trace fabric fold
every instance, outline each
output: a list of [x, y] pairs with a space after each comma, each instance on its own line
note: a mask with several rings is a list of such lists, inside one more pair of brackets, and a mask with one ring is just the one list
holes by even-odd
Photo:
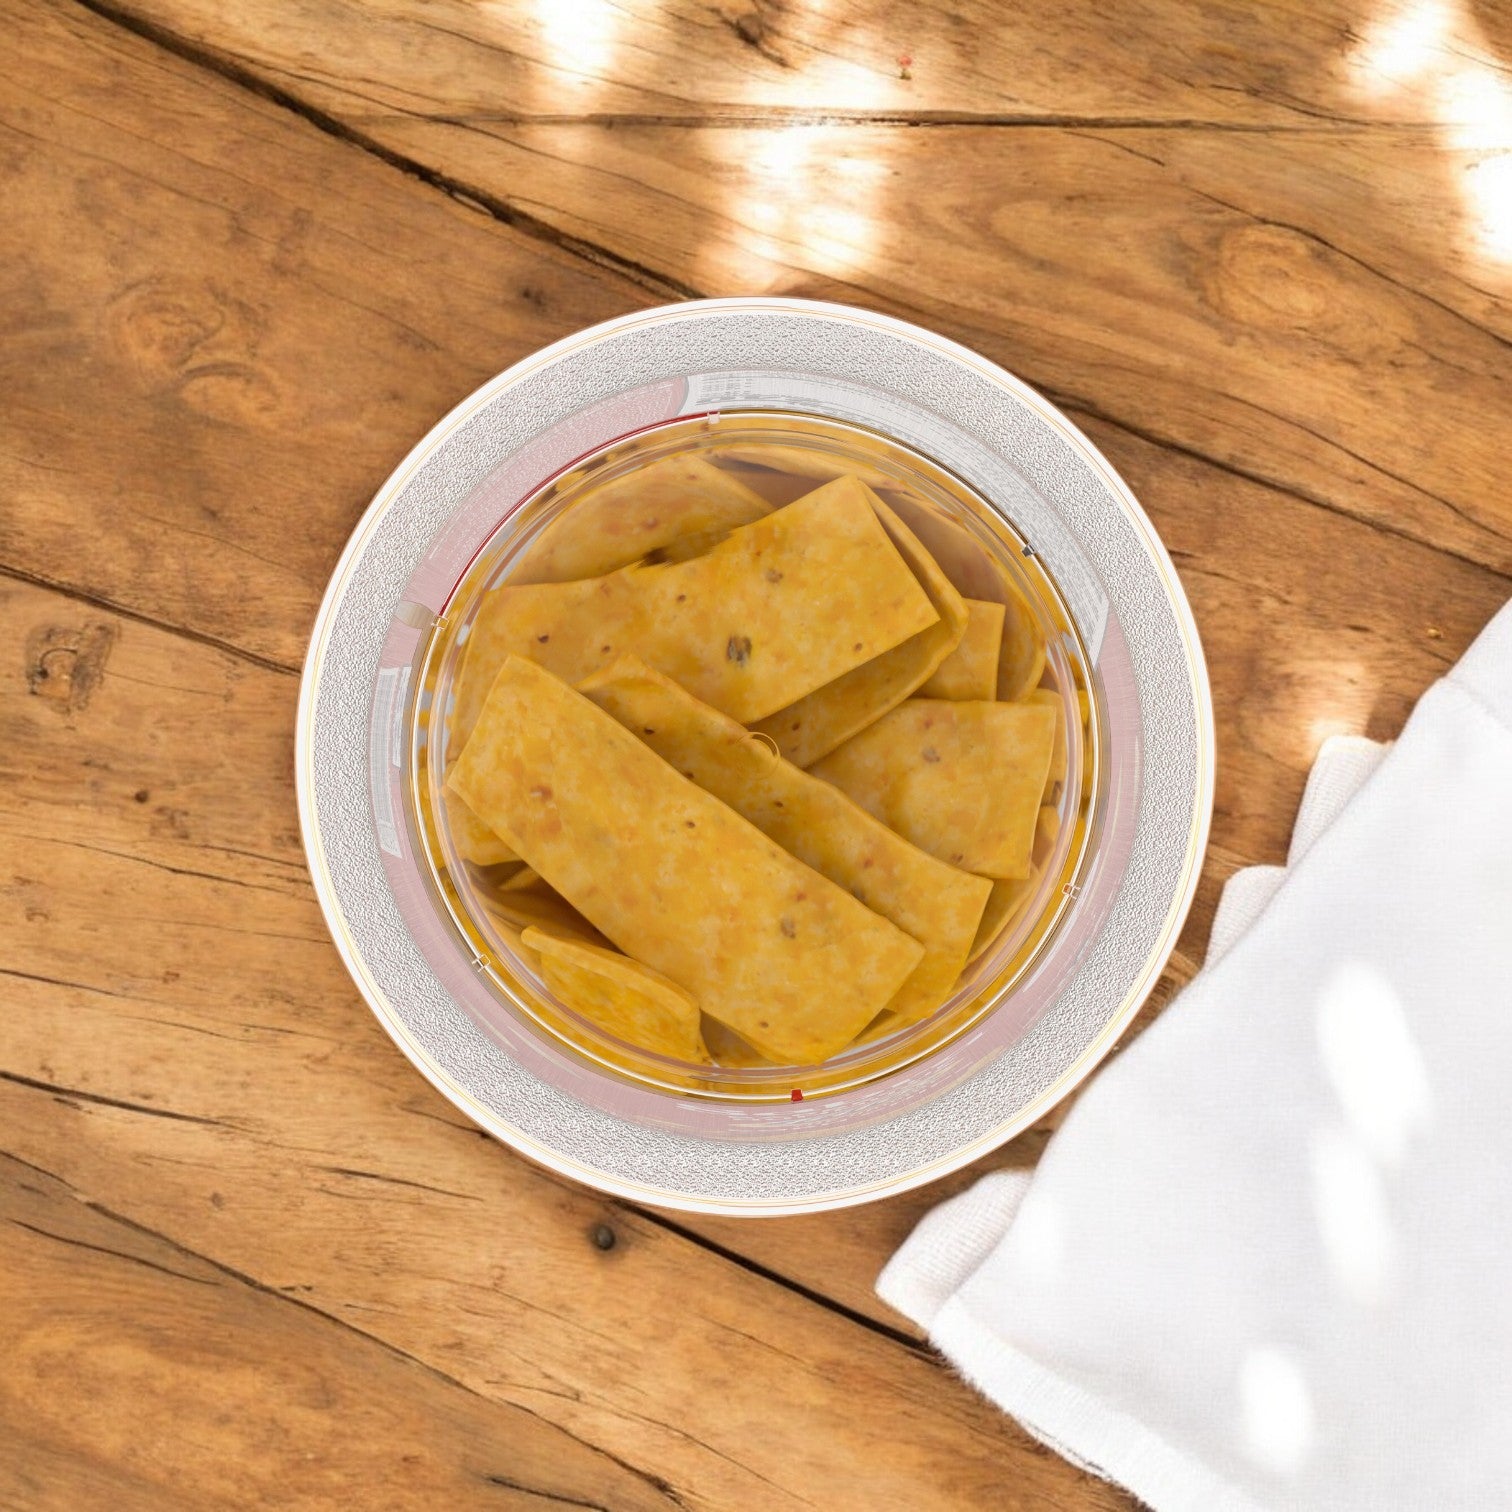
[[1160, 1019], [1089, 1084], [1032, 1175], [996, 1173], [926, 1217], [881, 1275], [879, 1294], [922, 1325], [963, 1374], [1038, 1437], [1162, 1511], [1277, 1508], [1357, 1512], [1498, 1506], [1512, 1477], [1512, 1116], [1512, 606], [1497, 615], [1455, 670], [1426, 693], [1393, 748], [1351, 738], [1327, 742], [1306, 788], [1286, 866], [1250, 869], [1229, 882], [1206, 967]]

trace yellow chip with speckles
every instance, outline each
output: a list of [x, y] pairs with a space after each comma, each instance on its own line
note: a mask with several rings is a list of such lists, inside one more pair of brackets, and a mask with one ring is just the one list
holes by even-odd
[[537, 888], [511, 891], [506, 888], [483, 897], [484, 908], [496, 925], [502, 926], [508, 935], [517, 935], [522, 930], [535, 926], [600, 945], [608, 945], [607, 941], [593, 925], [559, 895], [542, 884]]
[[1055, 738], [1054, 751], [1047, 783], [1047, 792], [1054, 784], [1065, 780], [1068, 760], [1065, 736], [1066, 729], [1065, 704], [1059, 692], [1052, 688], [1037, 687], [1024, 696], [1022, 702], [1039, 704], [1052, 709], [1055, 715]]
[[453, 843], [462, 859], [478, 866], [500, 865], [519, 859], [512, 849], [477, 816], [454, 791], [444, 790], [444, 805]]
[[887, 1006], [900, 1026], [927, 1017], [946, 1000], [965, 962], [992, 884], [946, 863], [908, 842], [832, 786], [783, 759], [739, 725], [642, 664], [628, 660], [582, 683], [581, 690], [680, 772], [725, 803], [794, 856], [847, 891], [923, 945], [924, 957]]
[[472, 809], [497, 830], [548, 884], [626, 954], [670, 978], [759, 1051], [780, 1063], [811, 1064], [835, 1054], [892, 999], [925, 954], [921, 944], [769, 839], [738, 813], [682, 775], [594, 703], [524, 657], [509, 656], [500, 670], [449, 781]]
[[1060, 816], [1055, 806], [1046, 804], [1041, 806], [1036, 822], [1035, 848], [1047, 856], [1052, 851], [1060, 831]]
[[772, 739], [783, 756], [800, 767], [809, 766], [909, 696], [950, 656], [968, 629], [967, 606], [934, 561], [896, 514], [873, 495], [871, 502], [892, 541], [915, 574], [939, 617], [936, 623], [752, 726]]
[[990, 700], [996, 697], [1005, 610], [1003, 603], [966, 599], [968, 619], [962, 639], [919, 690], [920, 696], [958, 700]]
[[495, 673], [508, 655], [519, 655], [574, 683], [628, 654], [634, 654], [741, 722], [760, 720], [927, 628], [941, 618], [879, 520], [873, 495], [854, 478], [842, 478], [735, 531], [704, 554], [684, 562], [624, 568], [604, 576], [571, 582], [500, 587], [486, 595], [467, 641], [451, 733], [461, 743], [470, 735]]
[[1004, 931], [1021, 913], [1039, 886], [1041, 874], [1032, 864], [1027, 878], [995, 881], [976, 936], [969, 952], [969, 962], [974, 962], [997, 941]]
[[740, 481], [694, 453], [661, 459], [589, 490], [548, 525], [520, 558], [509, 580], [520, 585], [562, 582], [600, 576], [635, 562], [687, 535], [726, 530], [747, 524], [771, 512], [771, 505]]
[[835, 784], [869, 812], [921, 848], [954, 865], [992, 877], [1021, 879], [1029, 874], [1036, 821], [1054, 750], [1055, 712], [1041, 704], [910, 699], [815, 765], [813, 774]]

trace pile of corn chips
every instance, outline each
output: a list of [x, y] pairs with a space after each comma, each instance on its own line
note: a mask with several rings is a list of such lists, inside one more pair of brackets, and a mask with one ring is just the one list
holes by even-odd
[[752, 444], [664, 457], [590, 489], [541, 533], [505, 584], [485, 594], [471, 625], [450, 705], [446, 821], [456, 853], [479, 872], [478, 896], [555, 999], [620, 1041], [685, 1064], [810, 1066], [928, 1019], [953, 995], [964, 971], [1027, 907], [1054, 839], [1069, 746], [1061, 694], [1041, 686], [1046, 654], [1033, 614], [1002, 574], [993, 598], [963, 596], [973, 584], [944, 516], [904, 523], [905, 498], [882, 499], [890, 479], [798, 447]]

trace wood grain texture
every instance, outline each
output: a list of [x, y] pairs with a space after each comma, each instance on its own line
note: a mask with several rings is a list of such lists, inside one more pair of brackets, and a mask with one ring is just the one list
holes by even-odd
[[[402, 1], [377, 13], [357, 0], [309, 0], [297, 8], [258, 3], [217, 9], [201, 0], [108, 0], [122, 14], [151, 18], [231, 58], [265, 67], [285, 89], [373, 122], [417, 113], [475, 124], [530, 120], [908, 119], [929, 122], [1050, 120], [1162, 121], [1258, 129], [1421, 121], [1423, 104], [1408, 93], [1382, 98], [1375, 112], [1347, 108], [1339, 92], [1352, 81], [1369, 19], [1353, 4], [1299, 0], [1217, 0], [1198, 8], [1144, 0], [1112, 6], [1093, 0], [1025, 0], [1008, 8], [991, 0], [806, 4], [773, 0], [717, 5], [691, 0], [570, 0], [557, 4], [474, 5], [462, 0]], [[1494, 61], [1489, 40], [1473, 35], [1462, 45], [1465, 58]]]
[[375, 489], [417, 436], [488, 376], [566, 331], [652, 301], [646, 291], [508, 229], [279, 109], [75, 8], [7, 4], [4, 25], [16, 44], [0, 53], [0, 142], [8, 181], [0, 234], [7, 320], [0, 370], [7, 401], [0, 409], [0, 560], [11, 568], [211, 637], [292, 669], [301, 662], [312, 616], [335, 556]]
[[7, 1366], [0, 1389], [7, 1452], [0, 1458], [0, 1504], [43, 1511], [105, 1505], [147, 1511], [194, 1504], [283, 1508], [373, 1505], [404, 1510], [456, 1505], [525, 1510], [562, 1505], [646, 1511], [677, 1507], [671, 1492], [522, 1408], [499, 1406], [290, 1296], [268, 1290], [118, 1216], [23, 1161], [0, 1155], [0, 1283], [7, 1298], [0, 1329]]
[[1497, 147], [1441, 99], [1444, 80], [1501, 78], [1512, 31], [1504, 6], [1466, 5], [1414, 79], [1385, 93], [1361, 86], [1375, 18], [1294, 5], [999, 6], [579, 4], [605, 35], [567, 57], [549, 5], [210, 6], [198, 0], [46, 5], [1, 0], [0, 157], [6, 175], [0, 425], [0, 1065], [0, 1274], [9, 1372], [0, 1407], [0, 1499], [22, 1505], [493, 1505], [1125, 1508], [1129, 1502], [1027, 1441], [939, 1365], [870, 1291], [880, 1265], [924, 1210], [992, 1165], [1032, 1165], [1067, 1109], [949, 1183], [852, 1212], [754, 1224], [648, 1214], [561, 1183], [477, 1134], [415, 1075], [363, 1008], [328, 941], [304, 871], [291, 785], [294, 671], [328, 570], [367, 499], [420, 433], [481, 380], [549, 339], [678, 291], [813, 293], [895, 310], [973, 343], [1060, 398], [1134, 486], [1179, 562], [1209, 654], [1221, 745], [1213, 842], [1191, 921], [1141, 1027], [1197, 968], [1221, 881], [1240, 864], [1279, 860], [1315, 746], [1336, 729], [1387, 737], [1509, 593], [1512, 527], [1498, 456], [1508, 417], [1506, 271], [1478, 232], [1474, 174]]
[[[338, 73], [306, 66], [317, 50], [347, 36], [346, 7], [328, 1], [276, 31], [203, 0], [130, 0], [127, 12], [237, 74], [279, 87], [355, 136], [692, 293], [804, 293], [853, 299], [919, 320], [973, 344], [1053, 395], [1246, 473], [1512, 573], [1512, 535], [1496, 504], [1512, 234], [1485, 153], [1506, 151], [1505, 70], [1482, 25], [1468, 11], [1446, 31], [1421, 73], [1402, 83], [1371, 61], [1385, 46], [1367, 25], [1294, 7], [1158, 10], [1036, 19], [1041, 51], [1023, 47], [1016, 25], [965, 14], [945, 74], [961, 68], [972, 39], [1001, 49], [1002, 78], [1104, 76], [1106, 94], [1065, 86], [1073, 105], [1052, 118], [921, 126], [926, 113], [846, 121], [819, 113], [807, 125], [713, 112], [600, 114], [592, 74], [580, 78], [567, 113], [456, 111], [457, 97], [511, 99], [517, 61], [591, 56], [650, 73], [680, 44], [689, 57], [711, 46], [704, 13], [585, 5], [577, 12], [583, 37], [605, 16], [601, 39], [570, 47], [547, 28], [476, 10], [436, 58], [434, 6], [395, 10], [369, 37], [375, 56]], [[1291, 100], [1312, 113], [1298, 129], [1237, 132], [1189, 113], [1119, 114], [1121, 65], [1152, 79], [1202, 77], [1209, 93]], [[764, 23], [828, 48], [831, 22], [770, 7]], [[839, 107], [847, 88], [816, 62], [802, 84], [809, 105]], [[715, 67], [695, 87], [760, 97], [762, 86]], [[1221, 57], [1243, 58], [1244, 83], [1226, 80]], [[1243, 40], [1252, 26], [1268, 40], [1247, 54]], [[860, 36], [869, 17], [845, 18]]]

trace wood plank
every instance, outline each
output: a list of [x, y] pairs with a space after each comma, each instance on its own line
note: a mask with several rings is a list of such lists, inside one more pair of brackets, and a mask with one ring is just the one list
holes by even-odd
[[[4, 449], [18, 507], [0, 538], [0, 560], [123, 604], [154, 602], [172, 619], [292, 664], [329, 560], [368, 493], [426, 423], [502, 359], [617, 306], [593, 298], [551, 254], [454, 208], [252, 100], [245, 101], [109, 28], [77, 19], [117, 81], [103, 106], [66, 28], [31, 16], [26, 53], [48, 59], [55, 102], [23, 110], [68, 152], [31, 152], [7, 229], [42, 310], [10, 345], [9, 381], [20, 398]], [[1507, 406], [1496, 336], [1466, 322], [1505, 315], [1505, 303], [1485, 296], [1464, 317], [1400, 290], [1388, 259], [1377, 276], [1351, 261], [1348, 236], [1393, 237], [1442, 216], [1403, 213], [1433, 151], [1424, 146], [1389, 214], [1368, 213], [1384, 148], [1356, 149], [1328, 176], [1327, 139], [1303, 164], [1246, 134], [1154, 133], [1145, 144], [1180, 159], [1175, 171], [1128, 154], [1132, 132], [1106, 143], [1057, 132], [1013, 133], [1014, 159], [1003, 169], [996, 134], [962, 137], [902, 131], [692, 132], [557, 127], [578, 154], [545, 158], [465, 132], [482, 178], [550, 194], [536, 207], [594, 217], [566, 223], [641, 260], [697, 248], [721, 286], [843, 293], [847, 238], [804, 235], [813, 204], [834, 206], [842, 228], [886, 226], [865, 299], [940, 303], [921, 312], [1072, 402], [1504, 568], [1511, 550], [1493, 443]], [[293, 396], [308, 374], [310, 329], [324, 332], [310, 377], [327, 397], [306, 405], [297, 434], [187, 407], [180, 389], [268, 381]], [[94, 202], [119, 179], [122, 217], [148, 210], [162, 233], [135, 237], [104, 200], [61, 259], [26, 259], [73, 203]], [[775, 174], [797, 184], [795, 231], [775, 237], [739, 219], [753, 184]], [[473, 271], [538, 256], [569, 287], [555, 295], [536, 282], [507, 307]], [[1311, 229], [1261, 225], [1294, 183], [1306, 184], [1345, 250], [1332, 253]], [[1253, 211], [1213, 205], [1200, 175], [1184, 188], [1189, 158], [1211, 175], [1235, 161], [1233, 193], [1263, 186]], [[37, 445], [46, 420], [80, 396], [111, 428]], [[76, 355], [121, 296], [125, 341], [107, 340], [82, 376]], [[373, 246], [412, 251], [423, 242], [440, 279], [421, 278], [416, 257], [383, 260]], [[308, 528], [285, 543], [273, 502], [297, 509]], [[239, 316], [227, 323], [218, 270], [235, 271]], [[107, 547], [93, 525], [108, 498], [122, 531]], [[330, 296], [332, 286], [390, 316], [388, 324]], [[184, 138], [196, 143], [183, 194], [175, 192]], [[949, 200], [977, 181], [972, 208], [964, 217]], [[993, 211], [1007, 189], [1019, 191], [1012, 216]], [[929, 216], [897, 214], [916, 194]], [[243, 361], [256, 326], [257, 363]], [[256, 591], [222, 592], [227, 577]]]
[[[317, 0], [271, 25], [256, 5], [227, 12], [202, 0], [101, 0], [100, 9], [242, 79], [263, 81], [372, 145], [405, 150], [440, 172], [482, 167], [472, 186], [515, 197], [529, 191], [565, 134], [521, 135], [515, 128], [583, 126], [584, 157], [610, 152], [608, 132], [672, 126], [1048, 126], [1114, 134], [1149, 156], [1138, 132], [1153, 128], [1173, 156], [1205, 160], [1202, 187], [1245, 201], [1256, 190], [1280, 202], [1287, 222], [1304, 213], [1309, 234], [1332, 240], [1392, 274], [1443, 282], [1456, 305], [1491, 311], [1505, 335], [1509, 247], [1486, 154], [1506, 147], [1500, 50], [1512, 25], [1501, 4], [1415, 17], [1410, 3], [1388, 3], [1364, 23], [1350, 6], [1284, 3], [1190, 7], [1162, 0], [1110, 14], [1093, 0], [1063, 6], [1035, 0], [1007, 11], [985, 0], [898, 7], [889, 0], [789, 12], [761, 6], [722, 24], [684, 7], [582, 0], [552, 19], [520, 8], [400, 3], [378, 21], [348, 0]], [[777, 196], [826, 204], [812, 179], [827, 158], [857, 159], [856, 139], [841, 131], [804, 131], [808, 151], [783, 130], [734, 135], [712, 198], [717, 212], [762, 185], [767, 158], [786, 174]], [[911, 80], [892, 78], [894, 58], [875, 38], [913, 33]], [[792, 44], [782, 62], [752, 50], [751, 31]], [[647, 172], [606, 174], [609, 207]], [[875, 76], [864, 84], [835, 65], [860, 58]], [[929, 142], [948, 162], [956, 152], [948, 129]], [[328, 65], [330, 39], [342, 39], [343, 68]], [[661, 265], [678, 250], [660, 245], [649, 265]], [[1495, 291], [1464, 281], [1478, 267]], [[1413, 252], [1398, 268], [1397, 243]]]
[[313, 612], [340, 546], [376, 488], [421, 433], [483, 379], [560, 334], [653, 300], [646, 290], [520, 233], [80, 9], [8, 2], [3, 12], [10, 45], [0, 53], [0, 140], [8, 181], [0, 244], [5, 286], [0, 418], [0, 563], [190, 629], [293, 668], [301, 661]]
[[[661, 1482], [687, 1507], [794, 1505], [1116, 1507], [1127, 1503], [1035, 1445], [928, 1356], [723, 1258], [629, 1208], [545, 1175], [462, 1122], [387, 1040], [348, 982], [300, 868], [281, 864], [281, 829], [294, 814], [287, 758], [293, 715], [288, 676], [156, 627], [102, 616], [36, 586], [0, 583], [0, 639], [29, 648], [47, 677], [10, 677], [0, 690], [6, 811], [0, 819], [0, 944], [8, 1012], [0, 1018], [0, 1147], [130, 1220], [274, 1292], [282, 1291], [440, 1372], [487, 1402], [528, 1413]], [[593, 1236], [606, 1223], [616, 1238], [606, 1251]]]
[[[391, 134], [399, 150], [486, 186], [509, 185], [514, 198], [557, 226], [711, 295], [762, 292], [842, 298], [902, 314], [967, 342], [1061, 400], [1507, 572], [1512, 566], [1512, 526], [1498, 481], [1499, 435], [1511, 418], [1505, 382], [1507, 308], [1436, 269], [1395, 226], [1432, 226], [1435, 253], [1459, 218], [1434, 145], [1378, 136], [1362, 183], [1334, 161], [1342, 149], [1322, 138], [1230, 145], [1210, 159], [1183, 149], [1190, 132], [1086, 133], [1072, 129], [753, 128], [548, 126], [516, 128], [497, 136], [414, 122]], [[1339, 194], [1298, 225], [1275, 220], [1278, 178], [1329, 182]], [[1265, 154], [1280, 163], [1252, 192], [1250, 162]], [[1367, 235], [1379, 243], [1365, 262], [1349, 248]], [[1391, 186], [1388, 204], [1375, 197], [1375, 182]]]
[[[1236, 132], [1191, 122], [1115, 129], [1103, 116], [1049, 126], [937, 127], [838, 121], [822, 112], [845, 96], [818, 61], [796, 64], [793, 86], [820, 115], [812, 125], [621, 112], [600, 120], [587, 78], [563, 118], [524, 107], [551, 73], [551, 38], [518, 16], [514, 32], [483, 10], [445, 44], [451, 90], [439, 86], [431, 5], [398, 11], [366, 35], [374, 56], [339, 70], [302, 67], [326, 40], [349, 37], [338, 3], [304, 9], [294, 28], [267, 28], [255, 10], [232, 18], [206, 0], [139, 0], [130, 8], [214, 61], [272, 82], [375, 144], [691, 290], [710, 295], [774, 292], [848, 298], [905, 314], [972, 343], [1051, 393], [1151, 435], [1506, 571], [1512, 570], [1512, 523], [1498, 483], [1498, 436], [1510, 417], [1504, 382], [1512, 254], [1484, 165], [1487, 150], [1509, 146], [1467, 101], [1505, 89], [1492, 47], [1470, 20], [1430, 52], [1425, 79], [1384, 88], [1377, 42], [1287, 7], [1263, 14], [1272, 57], [1235, 85], [1216, 39], [1239, 22], [1223, 9], [1194, 22], [1189, 6], [1152, 7], [1139, 35], [1185, 39], [1193, 54], [1166, 82], [1180, 100], [1186, 78], [1235, 97], [1313, 99], [1349, 116], [1290, 131]], [[636, 16], [611, 54], [635, 77], [653, 77], [677, 37], [695, 57], [708, 40], [696, 15]], [[1074, 75], [1056, 49], [1076, 39], [1038, 16], [1040, 48]], [[1013, 25], [973, 26], [966, 37], [1022, 40]], [[1095, 66], [1128, 40], [1106, 23]], [[476, 95], [504, 105], [478, 114], [455, 105]], [[828, 23], [808, 17], [783, 24], [821, 37]], [[390, 96], [372, 96], [374, 76], [393, 80]]]
[[521, 1509], [566, 1505], [648, 1511], [678, 1506], [671, 1492], [524, 1409], [491, 1402], [288, 1296], [280, 1296], [103, 1210], [45, 1173], [5, 1155], [0, 1158], [0, 1287], [8, 1301], [0, 1316], [0, 1347], [7, 1362], [0, 1397], [6, 1452], [0, 1456], [0, 1504], [42, 1512], [108, 1505], [126, 1511], [217, 1506], [304, 1508], [359, 1504], [409, 1510], [451, 1506]]
[[[892, 0], [794, 6], [762, 0], [719, 8], [660, 0], [544, 0], [528, 5], [478, 5], [459, 0], [390, 5], [378, 12], [356, 0], [310, 0], [295, 9], [254, 4], [218, 10], [203, 0], [91, 0], [102, 12], [147, 19], [232, 59], [255, 62], [281, 85], [344, 118], [375, 124], [399, 115], [445, 115], [469, 124], [569, 116], [679, 120], [840, 117], [921, 119], [1194, 120], [1228, 126], [1287, 126], [1369, 119], [1342, 106], [1338, 86], [1355, 72], [1350, 58], [1366, 41], [1357, 8], [1340, 2], [1222, 0], [1196, 8], [1150, 0], [1113, 7], [1095, 0], [1023, 0], [1009, 8], [989, 0], [931, 0], [903, 6]], [[1405, 91], [1379, 100], [1389, 119], [1422, 120], [1420, 103]], [[1485, 38], [1470, 38], [1463, 57], [1493, 65], [1496, 55]]]

